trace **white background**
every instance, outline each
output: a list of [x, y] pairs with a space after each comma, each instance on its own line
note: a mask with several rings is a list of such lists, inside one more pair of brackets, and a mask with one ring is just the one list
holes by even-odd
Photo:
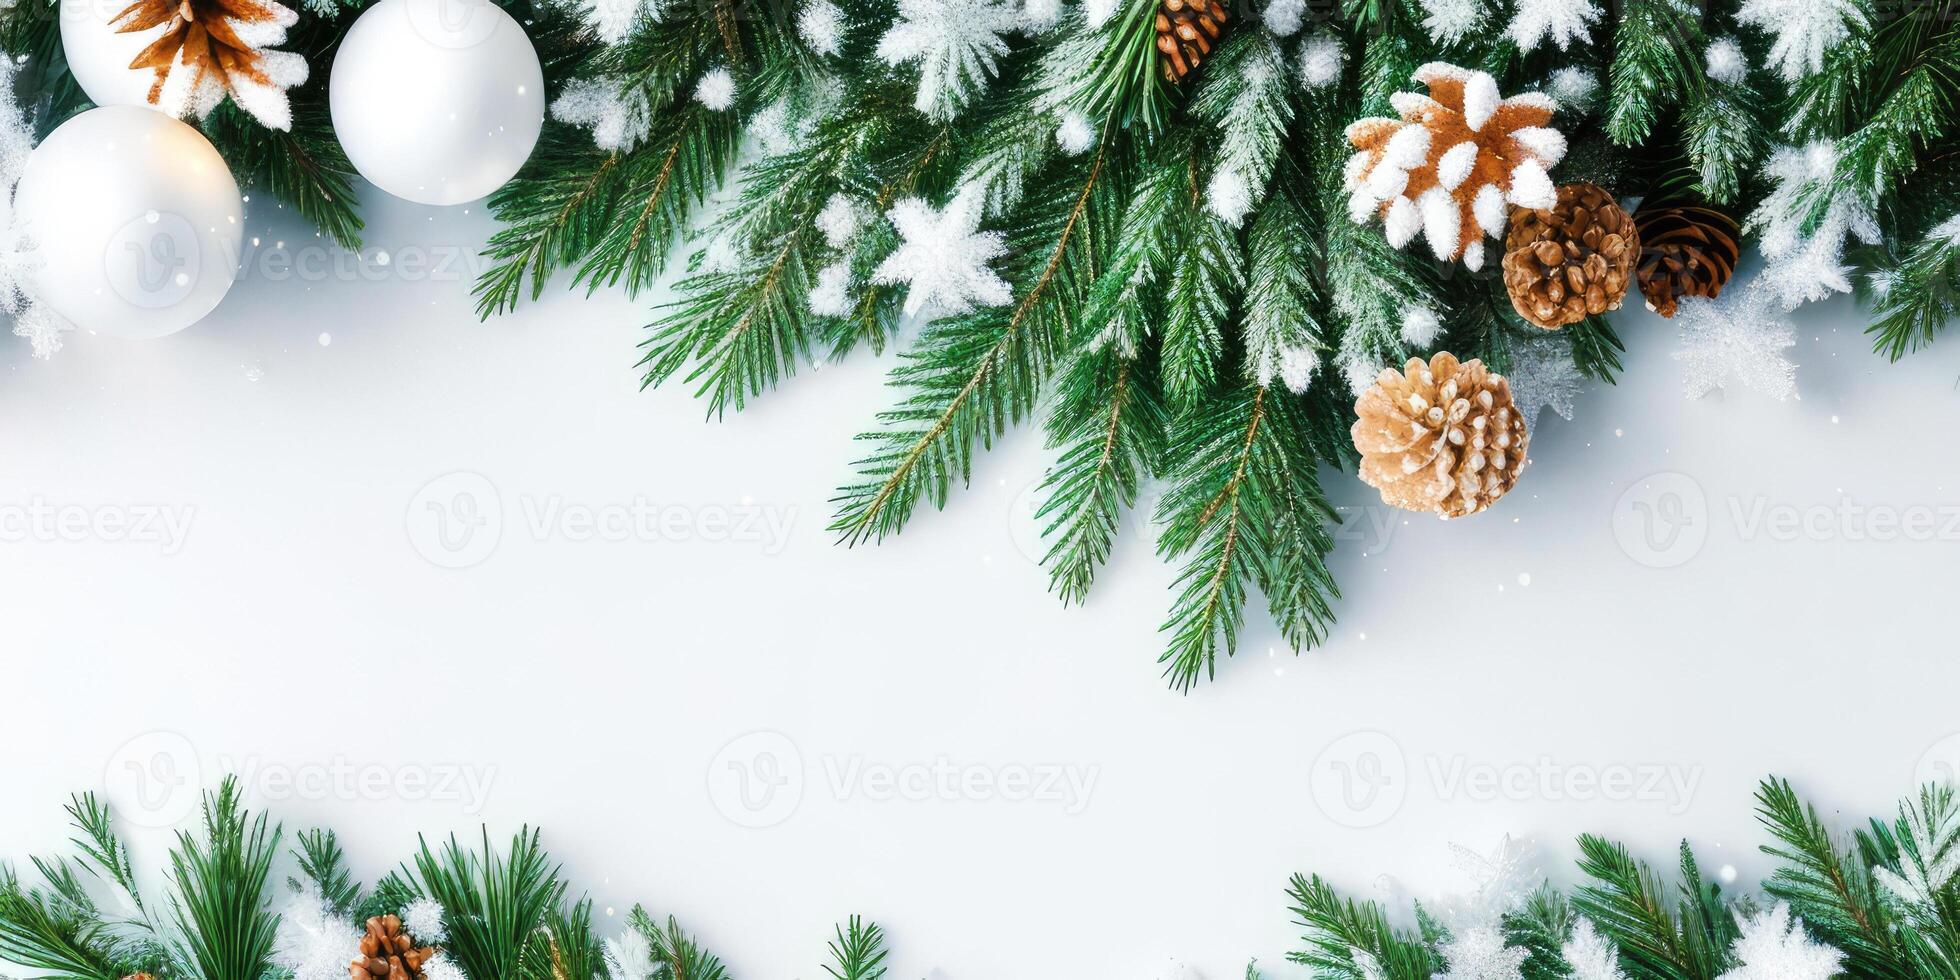
[[[1750, 796], [1764, 773], [1787, 774], [1843, 824], [1880, 812], [1950, 751], [1956, 529], [1947, 515], [1912, 541], [1852, 540], [1872, 523], [1835, 507], [1956, 508], [1959, 347], [1949, 342], [1895, 367], [1871, 355], [1850, 302], [1823, 303], [1799, 316], [1802, 401], [1779, 404], [1753, 392], [1684, 401], [1671, 327], [1639, 310], [1617, 319], [1630, 347], [1623, 384], [1587, 392], [1572, 423], [1544, 415], [1526, 482], [1491, 513], [1455, 524], [1384, 517], [1351, 476], [1326, 475], [1360, 528], [1333, 557], [1344, 595], [1330, 643], [1296, 659], [1256, 608], [1237, 655], [1189, 697], [1165, 690], [1155, 663], [1172, 574], [1132, 535], [1084, 609], [1061, 608], [1033, 561], [1027, 495], [1046, 454], [1025, 430], [979, 461], [973, 487], [881, 547], [834, 547], [826, 502], [881, 406], [890, 355], [808, 372], [718, 425], [679, 387], [642, 394], [634, 364], [655, 297], [555, 290], [516, 314], [478, 323], [462, 276], [417, 276], [408, 255], [473, 250], [492, 226], [480, 208], [436, 211], [373, 198], [368, 240], [396, 260], [311, 282], [250, 268], [217, 315], [180, 336], [144, 344], [78, 334], [52, 363], [32, 362], [23, 342], [0, 347], [0, 508], [75, 507], [95, 516], [161, 508], [191, 523], [182, 542], [19, 532], [0, 545], [0, 605], [9, 705], [0, 715], [0, 841], [9, 860], [61, 846], [66, 793], [100, 787], [143, 823], [176, 816], [191, 784], [233, 768], [288, 827], [335, 826], [365, 881], [409, 855], [417, 834], [539, 824], [578, 889], [621, 914], [634, 902], [677, 915], [744, 978], [815, 977], [831, 923], [859, 911], [888, 926], [895, 978], [1236, 977], [1249, 957], [1282, 978], [1297, 937], [1282, 894], [1289, 873], [1320, 871], [1350, 893], [1450, 891], [1448, 842], [1488, 849], [1507, 831], [1536, 840], [1548, 875], [1569, 882], [1575, 833], [1610, 833], [1665, 864], [1682, 836], [1750, 883], [1765, 869]], [[1093, 782], [1085, 799], [989, 799], [961, 789], [910, 800], [840, 779], [936, 761], [987, 775], [1063, 771]], [[689, 531], [713, 533], [713, 514], [764, 513], [789, 522], [787, 535], [578, 540], [561, 525], [534, 532], [535, 511], [630, 506], [637, 498]], [[471, 568], [445, 569], [423, 558], [410, 524], [457, 493], [459, 471], [487, 479], [502, 525], [496, 548]], [[788, 746], [802, 780], [796, 809], [749, 812], [725, 790], [758, 746]], [[257, 202], [248, 235], [331, 253], [291, 216]], [[142, 865], [156, 882], [167, 832], [136, 827]], [[490, 781], [486, 796], [416, 787], [461, 771]], [[1703, 533], [1706, 543], [1655, 552], [1640, 533]], [[412, 781], [399, 790], [334, 778], [362, 768]], [[1794, 536], [1763, 522], [1824, 507]]]

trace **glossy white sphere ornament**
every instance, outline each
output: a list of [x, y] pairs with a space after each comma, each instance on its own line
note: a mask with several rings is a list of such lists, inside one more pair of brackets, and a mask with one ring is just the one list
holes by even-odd
[[32, 273], [36, 297], [81, 329], [127, 338], [157, 338], [186, 328], [215, 309], [233, 283], [241, 255], [243, 203], [238, 186], [222, 156], [198, 130], [150, 108], [104, 105], [66, 120], [31, 152], [13, 202], [23, 231], [37, 243], [41, 264]]
[[59, 27], [65, 59], [74, 78], [91, 101], [98, 105], [145, 105], [155, 77], [151, 69], [131, 69], [130, 63], [166, 29], [167, 24], [136, 33], [118, 33], [110, 21], [128, 6], [128, 0], [63, 0], [58, 5], [60, 13]]
[[451, 205], [477, 200], [501, 186], [520, 170], [537, 142], [545, 114], [544, 82], [538, 54], [521, 26], [491, 0], [381, 0], [358, 17], [341, 42], [331, 70], [330, 105], [336, 135], [360, 174], [388, 193], [420, 204]]

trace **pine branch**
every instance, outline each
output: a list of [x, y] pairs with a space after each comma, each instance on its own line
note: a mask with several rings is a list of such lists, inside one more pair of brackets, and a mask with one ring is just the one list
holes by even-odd
[[281, 834], [278, 827], [269, 825], [265, 814], [252, 815], [242, 808], [236, 778], [227, 776], [216, 793], [207, 793], [203, 807], [204, 839], [179, 831], [177, 847], [171, 851], [172, 878], [176, 891], [171, 907], [189, 956], [201, 980], [259, 980], [268, 969], [278, 917], [265, 908], [267, 880]]
[[1162, 451], [1165, 415], [1152, 361], [1123, 355], [1110, 344], [1080, 348], [1060, 374], [1056, 404], [1048, 422], [1049, 444], [1061, 453], [1040, 486], [1043, 502], [1033, 519], [1046, 522], [1043, 536], [1052, 542], [1044, 556], [1051, 587], [1065, 603], [1083, 603], [1097, 570], [1106, 562], [1121, 527], [1122, 515], [1135, 505], [1141, 479], [1154, 475]]
[[954, 479], [967, 480], [975, 443], [986, 444], [1029, 411], [1092, 280], [1098, 247], [1114, 223], [1121, 197], [1110, 174], [1109, 148], [1103, 147], [1088, 160], [1062, 167], [1023, 206], [1008, 238], [1012, 259], [1007, 277], [1019, 297], [1016, 303], [934, 322], [892, 375], [892, 385], [911, 392], [899, 406], [879, 416], [885, 428], [859, 436], [875, 448], [856, 463], [860, 478], [840, 491], [832, 527], [848, 544], [898, 533], [922, 500], [943, 508]]
[[1916, 975], [1869, 873], [1856, 854], [1839, 849], [1813, 807], [1802, 802], [1787, 781], [1772, 778], [1761, 783], [1756, 794], [1758, 819], [1782, 846], [1766, 845], [1761, 849], [1781, 863], [1764, 883], [1765, 893], [1790, 905], [1793, 912], [1826, 941], [1847, 953], [1857, 976], [1881, 980], [1908, 980]]
[[0, 959], [42, 973], [57, 980], [117, 980], [122, 974], [99, 927], [87, 917], [76, 914], [72, 907], [23, 887], [12, 870], [0, 865]]
[[1960, 221], [1945, 235], [1937, 229], [1911, 249], [1897, 264], [1878, 273], [1876, 280], [1884, 285], [1875, 297], [1874, 318], [1864, 331], [1873, 337], [1874, 349], [1894, 361], [1931, 343], [1950, 320], [1960, 316]]
[[846, 926], [837, 926], [835, 939], [827, 944], [833, 962], [825, 966], [826, 972], [835, 980], [878, 980], [887, 973], [883, 963], [887, 955], [882, 931], [876, 923], [869, 923], [854, 915], [849, 918], [847, 931]]
[[313, 885], [333, 909], [343, 912], [353, 909], [360, 899], [361, 889], [359, 882], [354, 881], [344, 862], [344, 854], [331, 830], [314, 829], [297, 835], [299, 847], [293, 852], [301, 872]]
[[628, 925], [643, 935], [648, 941], [656, 963], [663, 965], [675, 980], [727, 980], [726, 971], [718, 959], [681, 930], [676, 919], [670, 916], [664, 927], [657, 923], [637, 904], [629, 915]]
[[1701, 945], [1686, 935], [1688, 927], [1678, 921], [1665, 902], [1663, 885], [1652, 870], [1634, 860], [1622, 845], [1589, 835], [1580, 836], [1580, 870], [1600, 883], [1580, 888], [1573, 895], [1573, 905], [1618, 946], [1631, 980], [1713, 980], [1717, 972], [1707, 963]]
[[1152, 132], [1163, 128], [1171, 103], [1160, 74], [1154, 22], [1159, 10], [1158, 0], [1116, 0], [1116, 10], [1097, 32], [1082, 32], [1097, 39], [1100, 45], [1093, 72], [1078, 87], [1069, 101], [1080, 106], [1093, 118], [1102, 118], [1122, 129], [1134, 124]]
[[1220, 645], [1228, 656], [1235, 651], [1248, 582], [1266, 590], [1290, 642], [1301, 645], [1318, 639], [1327, 620], [1331, 584], [1321, 560], [1333, 543], [1322, 522], [1336, 519], [1320, 494], [1312, 469], [1316, 461], [1304, 439], [1298, 404], [1254, 384], [1214, 393], [1181, 415], [1171, 429], [1168, 471], [1173, 484], [1159, 505], [1158, 519], [1165, 527], [1158, 546], [1162, 557], [1186, 559], [1177, 583], [1178, 596], [1163, 630], [1171, 635], [1168, 648], [1160, 659], [1172, 687], [1186, 692], [1203, 675], [1212, 676]]
[[[1378, 905], [1372, 902], [1343, 901], [1328, 884], [1316, 874], [1311, 879], [1295, 874], [1290, 881], [1288, 893], [1297, 922], [1306, 928], [1306, 948], [1288, 954], [1288, 959], [1314, 969], [1318, 977], [1343, 980], [1429, 980], [1442, 965], [1421, 940], [1391, 928]], [[1367, 973], [1356, 959], [1365, 954], [1377, 972]]]
[[1615, 55], [1609, 71], [1611, 94], [1606, 126], [1609, 135], [1623, 146], [1646, 144], [1660, 112], [1687, 92], [1697, 92], [1704, 88], [1698, 55], [1704, 36], [1691, 11], [1677, 0], [1625, 0], [1614, 38]]
[[93, 873], [113, 883], [138, 911], [144, 907], [127, 846], [113, 830], [111, 811], [92, 793], [73, 795], [65, 808], [74, 827], [83, 836], [69, 840], [89, 860], [85, 866]]
[[293, 120], [290, 131], [269, 130], [228, 100], [203, 121], [203, 130], [225, 158], [242, 184], [255, 184], [265, 188], [344, 247], [353, 250], [361, 249], [363, 221], [359, 216], [353, 182], [358, 174], [334, 135], [323, 84], [298, 88], [291, 93]]
[[508, 853], [501, 856], [492, 846], [485, 828], [480, 852], [465, 852], [452, 835], [438, 853], [423, 841], [415, 860], [415, 875], [422, 889], [442, 906], [449, 934], [445, 949], [468, 977], [516, 977], [529, 938], [561, 900], [566, 887], [540, 845], [540, 833], [527, 827], [513, 837]]
[[592, 927], [592, 901], [588, 898], [574, 903], [570, 908], [556, 907], [546, 916], [540, 928], [532, 932], [524, 949], [519, 977], [523, 980], [588, 980], [607, 977], [604, 946]]
[[1294, 349], [1329, 350], [1338, 337], [1338, 326], [1325, 319], [1320, 288], [1311, 272], [1325, 263], [1319, 243], [1323, 237], [1310, 207], [1299, 197], [1307, 179], [1290, 160], [1281, 162], [1279, 179], [1271, 196], [1253, 219], [1246, 241], [1247, 284], [1240, 330], [1247, 374], [1256, 382], [1269, 385], [1278, 376], [1283, 359]]

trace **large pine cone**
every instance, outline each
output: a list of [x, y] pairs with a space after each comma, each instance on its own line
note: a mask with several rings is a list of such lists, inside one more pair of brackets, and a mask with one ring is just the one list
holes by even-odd
[[1351, 439], [1362, 456], [1359, 474], [1391, 506], [1453, 519], [1481, 511], [1509, 491], [1527, 464], [1528, 435], [1525, 420], [1515, 408], [1508, 380], [1487, 370], [1479, 360], [1461, 362], [1447, 352], [1435, 354], [1426, 364], [1420, 359], [1410, 359], [1401, 373], [1387, 368], [1358, 400]]
[[1739, 225], [1735, 217], [1708, 207], [1662, 205], [1650, 208], [1643, 205], [1634, 216], [1641, 248], [1636, 280], [1649, 308], [1664, 317], [1673, 317], [1680, 296], [1716, 298], [1731, 278], [1738, 258]]
[[1631, 281], [1641, 238], [1631, 218], [1604, 189], [1584, 182], [1561, 186], [1552, 209], [1517, 208], [1513, 213], [1502, 267], [1507, 290], [1519, 314], [1536, 325], [1552, 330], [1619, 307]]
[[1161, 69], [1167, 81], [1176, 84], [1198, 68], [1208, 57], [1228, 25], [1228, 12], [1224, 0], [1161, 0], [1155, 19], [1156, 43]]
[[404, 931], [398, 915], [369, 917], [359, 948], [360, 955], [350, 963], [350, 980], [423, 980], [422, 966], [436, 954], [432, 947], [416, 946], [411, 936]]

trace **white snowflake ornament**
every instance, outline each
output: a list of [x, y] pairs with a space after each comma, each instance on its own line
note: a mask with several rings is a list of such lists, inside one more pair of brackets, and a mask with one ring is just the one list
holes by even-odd
[[1811, 940], [1800, 919], [1794, 918], [1787, 903], [1779, 902], [1771, 910], [1738, 919], [1741, 932], [1731, 950], [1739, 966], [1721, 974], [1716, 980], [1830, 980], [1842, 972], [1844, 954], [1834, 948]]
[[1582, 113], [1590, 112], [1600, 88], [1598, 80], [1592, 73], [1578, 67], [1565, 67], [1553, 72], [1546, 90], [1561, 106]]
[[979, 232], [984, 195], [965, 188], [943, 209], [935, 210], [919, 197], [900, 200], [888, 216], [903, 241], [875, 270], [872, 281], [883, 284], [905, 283], [909, 286], [904, 311], [909, 316], [931, 306], [937, 315], [956, 315], [981, 307], [1005, 305], [1013, 299], [1009, 286], [989, 265], [1007, 251], [1004, 235], [996, 231]]
[[950, 120], [996, 72], [998, 60], [1010, 50], [1002, 35], [1022, 27], [1022, 15], [1013, 0], [898, 0], [899, 21], [880, 39], [876, 55], [891, 66], [917, 62], [921, 74], [914, 107], [935, 121]]
[[1822, 71], [1825, 54], [1870, 24], [1865, 9], [1855, 0], [1745, 0], [1735, 15], [1738, 22], [1758, 28], [1774, 36], [1768, 59], [1786, 81], [1793, 82]]
[[1459, 931], [1439, 950], [1446, 963], [1446, 970], [1437, 976], [1435, 980], [1523, 980], [1522, 966], [1530, 953], [1526, 948], [1507, 946], [1501, 928], [1494, 926], [1480, 926]]
[[1701, 398], [1712, 391], [1727, 389], [1730, 378], [1782, 401], [1796, 395], [1795, 366], [1783, 353], [1796, 345], [1794, 328], [1768, 291], [1760, 286], [1739, 290], [1727, 290], [1719, 298], [1685, 297], [1679, 300], [1674, 320], [1682, 346], [1671, 356], [1685, 365], [1685, 391], [1689, 398]]
[[1306, 0], [1268, 0], [1262, 12], [1262, 21], [1267, 30], [1279, 37], [1289, 37], [1298, 32], [1303, 24], [1306, 12]]
[[1529, 53], [1548, 39], [1562, 51], [1567, 50], [1574, 41], [1585, 42], [1589, 37], [1591, 25], [1603, 15], [1594, 0], [1519, 0], [1515, 16], [1505, 31], [1522, 53]]
[[732, 108], [735, 102], [736, 86], [733, 76], [727, 68], [716, 68], [702, 75], [696, 86], [694, 94], [697, 101], [710, 110], [720, 112]]
[[309, 887], [298, 891], [281, 911], [272, 951], [272, 963], [292, 974], [292, 980], [345, 980], [350, 960], [358, 954], [362, 932], [333, 911], [317, 889]]
[[844, 259], [826, 266], [819, 271], [816, 283], [808, 295], [809, 310], [815, 315], [830, 317], [843, 317], [851, 313], [852, 299], [849, 294], [850, 280], [850, 263]]
[[1056, 130], [1056, 139], [1058, 147], [1067, 155], [1076, 156], [1083, 154], [1095, 145], [1097, 134], [1093, 124], [1080, 112], [1070, 111], [1064, 114]]
[[827, 56], [836, 56], [842, 49], [845, 20], [842, 10], [828, 0], [813, 0], [804, 6], [798, 15], [797, 24], [798, 34], [814, 52]]
[[412, 902], [400, 912], [403, 926], [420, 945], [433, 945], [445, 942], [448, 938], [444, 912], [440, 903], [431, 898], [423, 897]]
[[1572, 969], [1568, 980], [1628, 980], [1618, 966], [1618, 951], [1612, 942], [1599, 935], [1591, 921], [1581, 918], [1569, 938], [1561, 947], [1560, 955]]
[[1711, 42], [1704, 53], [1706, 73], [1709, 78], [1722, 84], [1737, 85], [1746, 80], [1749, 66], [1746, 55], [1735, 38], [1729, 37], [1720, 37]]
[[551, 117], [565, 123], [590, 128], [596, 147], [608, 150], [631, 150], [650, 134], [652, 121], [650, 102], [644, 87], [613, 78], [581, 78], [570, 80], [550, 106]]
[[1299, 70], [1301, 82], [1308, 90], [1320, 89], [1336, 83], [1340, 80], [1344, 68], [1346, 53], [1339, 40], [1331, 36], [1319, 35], [1308, 39], [1301, 44], [1299, 55]]
[[657, 21], [662, 17], [662, 0], [579, 0], [578, 9], [599, 40], [608, 45], [617, 44], [625, 40], [642, 21]]
[[1486, 5], [1484, 0], [1419, 0], [1424, 16], [1421, 24], [1434, 42], [1443, 45], [1453, 45], [1476, 30], [1483, 24]]
[[1567, 422], [1574, 417], [1576, 397], [1584, 387], [1585, 378], [1574, 363], [1569, 342], [1555, 335], [1519, 338], [1510, 341], [1510, 364], [1505, 376], [1509, 380], [1515, 407], [1529, 424], [1534, 424], [1543, 409], [1549, 407]]
[[[1874, 211], [1855, 184], [1838, 179], [1838, 153], [1834, 142], [1820, 139], [1799, 150], [1785, 146], [1773, 152], [1765, 169], [1776, 187], [1749, 217], [1749, 229], [1760, 231], [1760, 247], [1768, 263], [1757, 278], [1757, 286], [1771, 290], [1786, 310], [1838, 293], [1851, 292], [1850, 268], [1843, 260], [1843, 248], [1849, 236], [1870, 244], [1879, 241], [1880, 232]], [[1821, 206], [1822, 218], [1812, 223]]]
[[603, 944], [603, 954], [610, 980], [655, 980], [665, 969], [655, 958], [650, 943], [638, 929], [629, 928], [617, 936], [606, 939]]

